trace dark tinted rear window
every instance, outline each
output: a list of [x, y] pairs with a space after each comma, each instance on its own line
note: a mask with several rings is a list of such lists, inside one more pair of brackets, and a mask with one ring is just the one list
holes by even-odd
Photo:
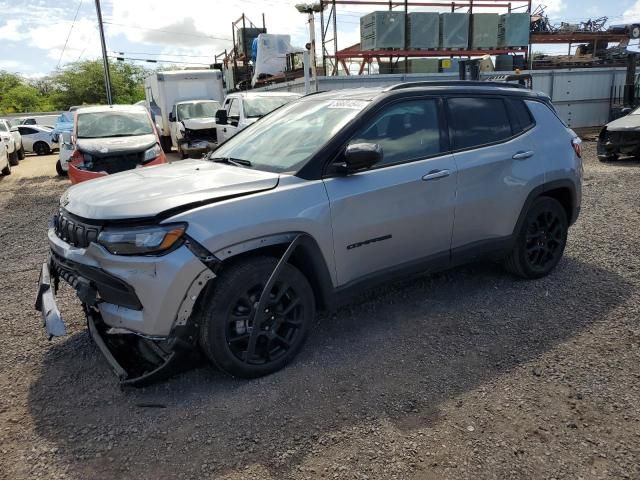
[[464, 97], [466, 98], [452, 98], [448, 100], [448, 106], [451, 118], [451, 129], [454, 149], [463, 149], [492, 143], [504, 140], [512, 136], [511, 125], [504, 101], [498, 98]]
[[528, 108], [522, 100], [516, 99], [509, 99], [509, 103], [510, 111], [514, 124], [514, 133], [519, 133], [526, 130], [530, 128], [534, 123], [533, 119]]

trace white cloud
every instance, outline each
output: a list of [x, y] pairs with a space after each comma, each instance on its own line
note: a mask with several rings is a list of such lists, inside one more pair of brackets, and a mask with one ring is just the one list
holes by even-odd
[[19, 61], [15, 60], [7, 59], [3, 59], [5, 60], [0, 60], [0, 70], [16, 72], [22, 70], [27, 66], [25, 64]]
[[550, 16], [555, 16], [559, 13], [565, 10], [566, 6], [564, 0], [544, 0], [540, 2], [533, 2], [532, 7], [533, 12], [539, 5], [543, 5], [545, 8], [545, 13]]
[[640, 0], [637, 0], [635, 4], [633, 5], [623, 13], [623, 22], [631, 22], [636, 21], [640, 19]]
[[25, 30], [21, 28], [23, 24], [22, 20], [18, 19], [10, 19], [2, 26], [0, 26], [0, 40], [15, 41], [19, 41], [27, 36], [24, 31]]

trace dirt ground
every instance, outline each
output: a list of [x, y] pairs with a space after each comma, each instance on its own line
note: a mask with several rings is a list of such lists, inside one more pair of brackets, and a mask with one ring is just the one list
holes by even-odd
[[120, 390], [115, 377], [88, 336], [77, 300], [69, 288], [63, 288], [58, 303], [69, 325], [70, 336], [48, 342], [33, 306], [39, 267], [47, 255], [46, 227], [68, 180], [55, 177], [54, 157], [29, 157], [0, 182], [0, 327], [0, 478], [7, 479], [174, 479], [509, 479], [640, 479], [640, 162], [632, 160], [600, 165], [595, 158], [595, 144], [586, 142], [584, 198], [581, 217], [571, 231], [565, 257], [552, 275], [537, 281], [518, 281], [496, 265], [472, 265], [439, 275], [408, 280], [369, 293], [335, 315], [320, 317], [302, 353], [286, 370], [255, 381], [233, 380], [203, 365], [166, 382], [143, 389]]

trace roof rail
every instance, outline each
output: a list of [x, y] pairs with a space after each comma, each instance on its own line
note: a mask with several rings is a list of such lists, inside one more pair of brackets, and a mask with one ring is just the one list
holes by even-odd
[[387, 87], [384, 91], [391, 91], [417, 87], [452, 86], [491, 87], [508, 87], [524, 89], [525, 87], [521, 85], [512, 83], [493, 81], [482, 81], [460, 80], [452, 80], [450, 81], [427, 81], [405, 82]]

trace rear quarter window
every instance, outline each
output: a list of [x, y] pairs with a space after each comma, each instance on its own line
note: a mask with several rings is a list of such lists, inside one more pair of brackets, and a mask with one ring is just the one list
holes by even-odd
[[509, 111], [511, 115], [514, 134], [518, 134], [531, 128], [535, 123], [530, 111], [523, 100], [519, 99], [508, 99]]
[[450, 122], [450, 130], [454, 149], [458, 150], [471, 148], [503, 141], [512, 136], [512, 127], [505, 103], [502, 98], [482, 97], [456, 97], [447, 99]]

